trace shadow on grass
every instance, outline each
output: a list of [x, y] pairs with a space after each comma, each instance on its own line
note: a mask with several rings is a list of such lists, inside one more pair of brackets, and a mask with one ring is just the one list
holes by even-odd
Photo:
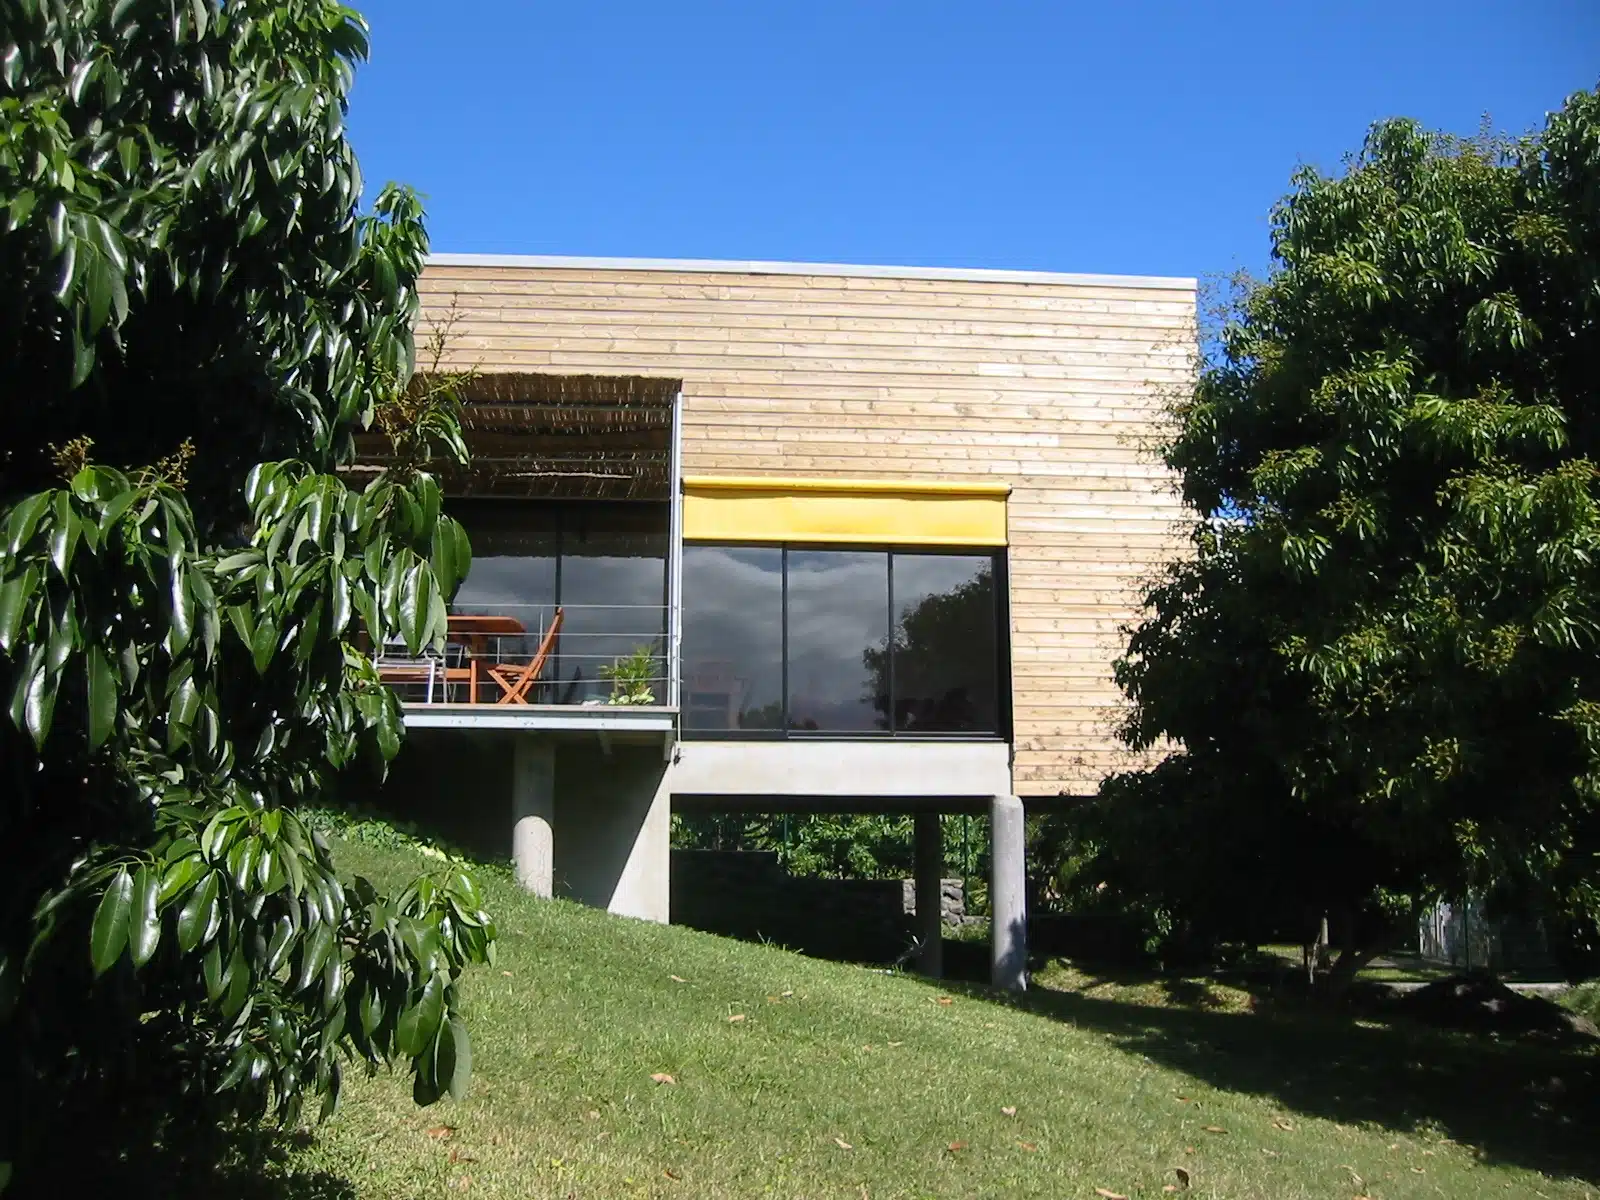
[[[1600, 1182], [1600, 1048], [1500, 1041], [1446, 1033], [1401, 1021], [1379, 1023], [1322, 1011], [1267, 1008], [1253, 1012], [1206, 1011], [1207, 998], [1196, 993], [1193, 1008], [1168, 1008], [1036, 988], [1021, 994], [1001, 993], [980, 985], [945, 979], [928, 984], [1103, 1033], [1118, 1045], [1223, 1090], [1264, 1096], [1304, 1115], [1406, 1133], [1426, 1132], [1477, 1148], [1487, 1160]], [[1183, 1004], [1188, 988], [1174, 988], [1173, 1000]]]
[[34, 1154], [25, 1158], [11, 1187], [5, 1191], [6, 1200], [60, 1200], [66, 1196], [114, 1195], [120, 1200], [199, 1200], [226, 1197], [230, 1200], [355, 1200], [358, 1192], [350, 1180], [330, 1172], [292, 1168], [293, 1153], [307, 1141], [304, 1134], [284, 1135], [271, 1133], [202, 1135], [189, 1144], [173, 1137], [114, 1153], [81, 1145], [75, 1153]]

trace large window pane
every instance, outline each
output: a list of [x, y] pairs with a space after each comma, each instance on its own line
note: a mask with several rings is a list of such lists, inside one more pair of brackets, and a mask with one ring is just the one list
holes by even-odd
[[474, 556], [471, 567], [450, 608], [453, 613], [510, 617], [529, 632], [521, 636], [494, 636], [471, 639], [470, 651], [497, 660], [514, 660], [533, 654], [557, 603], [559, 513], [553, 506], [489, 501], [455, 501], [448, 509], [466, 527]]
[[997, 625], [993, 558], [989, 555], [913, 554], [896, 552], [893, 557], [894, 630], [893, 651], [895, 729], [906, 732], [995, 732], [999, 729]]
[[874, 652], [881, 650], [888, 636], [888, 556], [882, 552], [828, 551], [789, 551], [787, 564], [789, 728], [830, 732], [860, 732], [887, 729], [887, 700], [880, 673], [873, 670]]
[[656, 658], [652, 688], [659, 703], [665, 703], [665, 591], [669, 506], [653, 503], [455, 500], [448, 507], [467, 529], [473, 552], [473, 565], [453, 604], [452, 613], [504, 615], [516, 619], [525, 634], [457, 639], [469, 652], [496, 661], [519, 663], [533, 657], [560, 604], [565, 610], [562, 632], [539, 686], [528, 697], [539, 702], [575, 703], [610, 696], [611, 686], [599, 670], [645, 646]]
[[559, 679], [554, 699], [565, 704], [609, 696], [613, 685], [600, 674], [601, 669], [644, 648], [656, 658], [652, 688], [658, 703], [667, 703], [664, 655], [667, 516], [665, 505], [596, 504], [566, 506], [561, 543], [560, 601], [565, 612], [554, 676]]
[[779, 549], [689, 545], [683, 551], [682, 721], [685, 728], [703, 730], [782, 729], [782, 553]]

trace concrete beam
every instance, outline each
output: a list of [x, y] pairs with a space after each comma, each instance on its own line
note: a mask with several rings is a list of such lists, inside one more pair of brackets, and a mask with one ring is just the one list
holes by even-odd
[[1026, 940], [1026, 825], [1022, 802], [1015, 795], [996, 795], [991, 802], [991, 978], [995, 987], [1020, 991], [1026, 988], [1027, 945]]
[[548, 899], [553, 893], [554, 871], [554, 844], [553, 829], [555, 782], [555, 745], [548, 739], [523, 734], [515, 739], [512, 771], [513, 859], [516, 876], [522, 886], [537, 895]]
[[915, 926], [919, 948], [917, 967], [918, 972], [933, 978], [942, 977], [942, 899], [943, 849], [941, 815], [937, 812], [917, 812], [914, 818], [914, 858], [916, 915]]

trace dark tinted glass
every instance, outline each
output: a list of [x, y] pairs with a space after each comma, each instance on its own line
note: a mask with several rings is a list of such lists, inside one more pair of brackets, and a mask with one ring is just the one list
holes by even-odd
[[894, 629], [893, 650], [895, 729], [906, 732], [995, 732], [999, 729], [997, 627], [993, 557], [986, 555], [897, 554], [893, 556]]
[[682, 601], [683, 605], [681, 709], [684, 728], [701, 730], [780, 729], [782, 725], [782, 552], [778, 549], [688, 545], [683, 550]]
[[651, 688], [658, 703], [667, 703], [664, 659], [667, 516], [663, 505], [575, 504], [565, 508], [561, 545], [560, 599], [565, 616], [558, 648], [556, 702], [569, 703], [611, 695], [612, 684], [601, 675], [601, 669], [644, 648], [657, 658]]
[[830, 551], [789, 551], [787, 564], [789, 728], [833, 732], [859, 732], [885, 729], [886, 696], [881, 672], [873, 670], [874, 654], [881, 651], [888, 635], [888, 555], [882, 552]]
[[495, 635], [474, 640], [473, 651], [501, 661], [535, 653], [542, 632], [552, 619], [557, 599], [557, 562], [559, 542], [559, 515], [554, 506], [482, 501], [451, 503], [450, 512], [466, 527], [473, 554], [471, 569], [451, 605], [451, 613], [510, 617], [529, 632], [521, 636]]
[[448, 508], [466, 527], [473, 552], [472, 568], [451, 607], [452, 613], [505, 615], [522, 624], [525, 634], [456, 639], [473, 653], [497, 661], [522, 662], [535, 654], [558, 604], [564, 608], [563, 628], [540, 685], [528, 698], [541, 702], [577, 703], [610, 695], [612, 687], [599, 670], [645, 646], [656, 658], [652, 688], [658, 703], [665, 703], [665, 591], [669, 509], [663, 504], [604, 502], [576, 503], [456, 500]]

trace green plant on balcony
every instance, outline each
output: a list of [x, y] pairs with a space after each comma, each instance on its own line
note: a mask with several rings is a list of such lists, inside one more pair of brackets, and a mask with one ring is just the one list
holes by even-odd
[[615, 659], [609, 666], [602, 666], [599, 670], [601, 677], [611, 682], [612, 690], [607, 703], [613, 705], [651, 706], [657, 702], [652, 685], [656, 669], [655, 646], [650, 643], [642, 643], [629, 654]]

